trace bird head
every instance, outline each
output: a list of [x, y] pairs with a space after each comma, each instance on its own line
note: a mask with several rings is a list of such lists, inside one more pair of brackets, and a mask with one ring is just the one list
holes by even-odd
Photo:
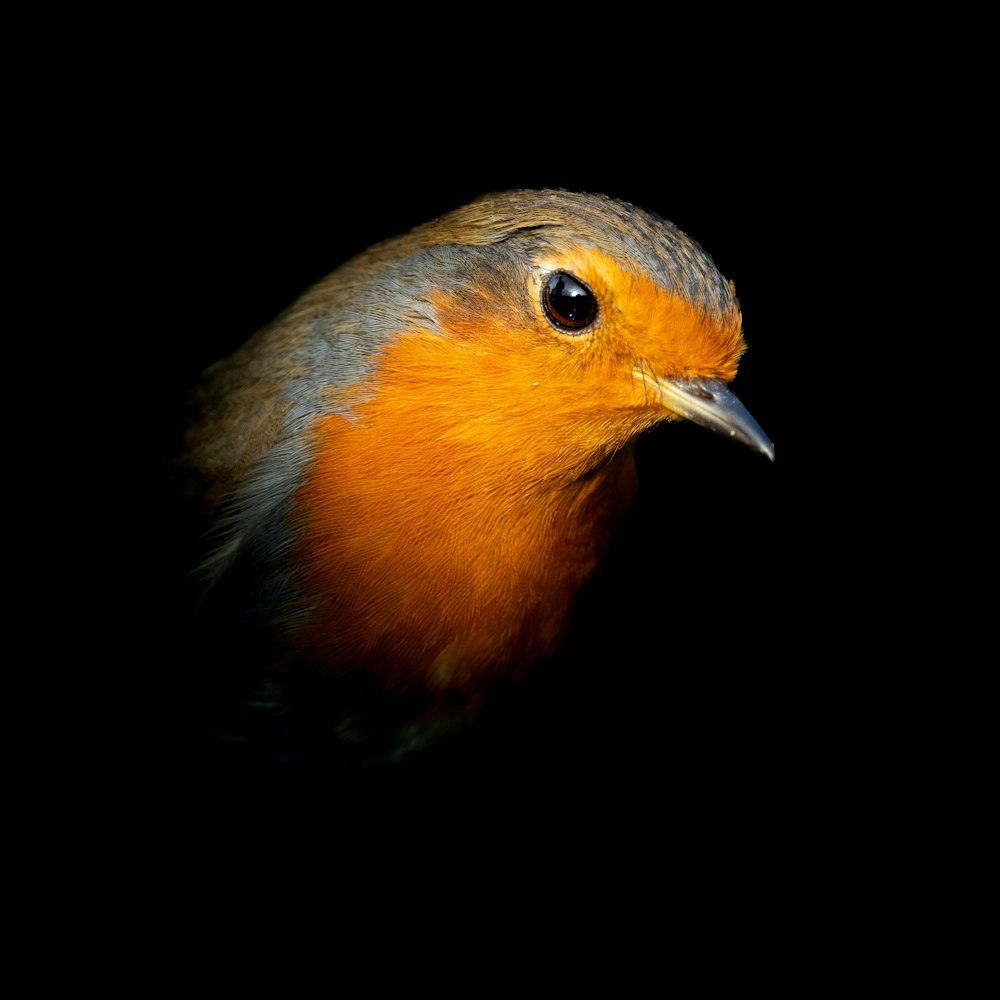
[[[670, 223], [633, 206], [611, 199], [560, 192], [518, 191], [484, 197], [415, 233], [436, 275], [427, 298], [436, 333], [445, 335], [462, 354], [465, 385], [480, 399], [486, 412], [499, 399], [509, 408], [545, 409], [533, 437], [549, 432], [565, 453], [571, 446], [578, 461], [569, 463], [568, 474], [580, 474], [581, 464], [618, 451], [649, 426], [663, 420], [688, 419], [773, 456], [773, 446], [728, 387], [745, 347], [740, 312], [732, 284], [723, 279], [704, 250]], [[499, 429], [487, 418], [480, 424], [495, 436]]]

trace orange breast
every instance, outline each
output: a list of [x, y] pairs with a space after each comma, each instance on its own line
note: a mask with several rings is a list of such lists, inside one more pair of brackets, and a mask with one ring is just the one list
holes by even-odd
[[302, 540], [296, 552], [308, 597], [308, 622], [298, 640], [308, 658], [334, 671], [362, 668], [391, 686], [455, 689], [474, 694], [498, 677], [515, 674], [553, 651], [562, 636], [572, 603], [635, 497], [635, 472], [630, 451], [625, 449], [579, 480], [547, 475], [560, 465], [552, 449], [571, 448], [571, 442], [533, 432], [550, 412], [547, 388], [533, 382], [521, 353], [512, 370], [497, 368], [504, 353], [420, 332], [398, 338], [384, 351], [376, 378], [354, 399], [350, 415], [326, 416], [315, 429], [315, 460], [295, 502]]

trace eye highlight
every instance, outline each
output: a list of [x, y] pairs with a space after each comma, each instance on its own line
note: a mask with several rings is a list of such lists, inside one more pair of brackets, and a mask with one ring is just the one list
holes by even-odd
[[581, 280], [566, 272], [555, 272], [546, 280], [542, 293], [542, 303], [548, 319], [559, 329], [567, 332], [576, 333], [591, 325], [598, 315], [598, 302], [592, 291]]

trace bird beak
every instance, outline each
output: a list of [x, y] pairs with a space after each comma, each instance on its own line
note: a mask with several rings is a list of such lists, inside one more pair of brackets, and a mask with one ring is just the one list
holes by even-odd
[[719, 379], [651, 377], [649, 373], [637, 371], [636, 375], [658, 393], [661, 404], [694, 423], [741, 442], [774, 461], [774, 447], [759, 425], [735, 394]]

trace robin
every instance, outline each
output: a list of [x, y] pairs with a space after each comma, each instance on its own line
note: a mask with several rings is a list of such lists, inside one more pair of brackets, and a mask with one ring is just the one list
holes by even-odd
[[224, 623], [226, 656], [264, 661], [268, 682], [285, 704], [324, 705], [325, 723], [347, 743], [378, 733], [379, 745], [408, 748], [433, 742], [436, 734], [475, 717], [492, 692], [515, 681], [558, 651], [577, 595], [594, 572], [637, 495], [633, 445], [642, 433], [664, 421], [687, 419], [774, 458], [773, 446], [729, 387], [745, 347], [738, 300], [706, 252], [671, 223], [620, 200], [559, 190], [518, 190], [489, 195], [363, 253], [323, 279], [231, 356], [208, 369], [198, 388], [183, 461], [191, 494], [213, 526], [198, 573], [208, 613]]

